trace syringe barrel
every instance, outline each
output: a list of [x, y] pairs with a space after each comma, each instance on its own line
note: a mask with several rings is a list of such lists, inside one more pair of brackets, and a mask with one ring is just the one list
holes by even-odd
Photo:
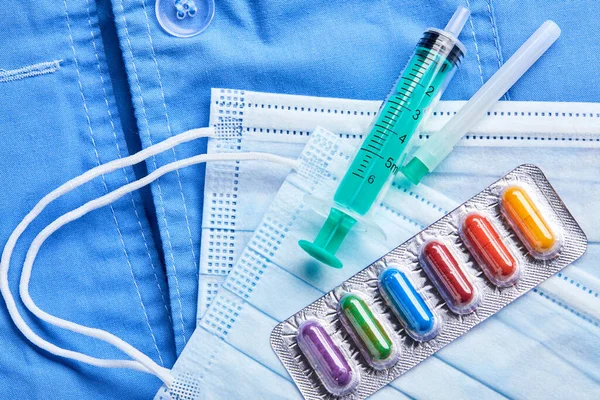
[[401, 166], [411, 144], [413, 137], [418, 136], [419, 127], [430, 115], [432, 110], [453, 76], [465, 53], [464, 47], [455, 36], [439, 29], [431, 28], [425, 31], [403, 71], [383, 103], [349, 169], [343, 178], [334, 196], [335, 203], [342, 209], [347, 209], [360, 215], [365, 215], [376, 201], [383, 195]]

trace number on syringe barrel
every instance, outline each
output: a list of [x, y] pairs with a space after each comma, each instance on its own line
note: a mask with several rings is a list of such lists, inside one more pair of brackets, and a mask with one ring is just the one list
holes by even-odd
[[395, 163], [395, 160], [392, 158], [394, 157], [389, 157], [386, 161], [385, 166], [389, 169], [390, 169], [393, 175], [396, 175], [398, 171], [398, 167]]
[[434, 91], [435, 91], [435, 87], [432, 85], [430, 85], [425, 93], [426, 96], [431, 97]]

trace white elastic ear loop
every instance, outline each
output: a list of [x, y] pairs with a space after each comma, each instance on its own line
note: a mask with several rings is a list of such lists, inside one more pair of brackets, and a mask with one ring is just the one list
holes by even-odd
[[4, 248], [0, 265], [0, 290], [5, 300], [10, 316], [17, 327], [32, 343], [57, 355], [85, 362], [96, 366], [110, 368], [128, 368], [146, 372], [150, 372], [147, 367], [137, 361], [123, 360], [110, 360], [94, 358], [80, 353], [60, 348], [42, 339], [33, 332], [21, 317], [8, 285], [8, 272], [12, 253], [18, 239], [29, 225], [44, 209], [52, 201], [97, 177], [110, 172], [133, 165], [182, 143], [204, 137], [212, 136], [215, 131], [211, 128], [190, 130], [170, 138], [130, 156], [112, 161], [94, 168], [77, 177], [70, 180], [48, 194], [41, 199], [32, 210], [28, 213], [11, 234]]
[[164, 368], [159, 366], [144, 354], [119, 338], [103, 330], [83, 326], [54, 316], [40, 309], [34, 302], [29, 293], [29, 286], [33, 265], [40, 248], [48, 237], [63, 226], [98, 208], [108, 205], [126, 194], [145, 186], [167, 173], [182, 168], [200, 163], [211, 161], [228, 161], [263, 160], [283, 164], [293, 168], [297, 167], [297, 161], [275, 155], [263, 153], [225, 153], [223, 154], [204, 154], [173, 162], [159, 168], [145, 177], [117, 189], [105, 195], [90, 201], [74, 210], [67, 213], [58, 218], [42, 230], [33, 241], [27, 253], [20, 282], [20, 293], [24, 304], [32, 313], [41, 319], [56, 326], [102, 340], [118, 348], [131, 357], [139, 361], [153, 373], [165, 381], [159, 374], [163, 373]]
[[[14, 300], [8, 286], [8, 270], [10, 259], [15, 242], [26, 227], [43, 209], [51, 201], [99, 175], [140, 161], [183, 142], [204, 136], [209, 136], [212, 131], [208, 129], [189, 131], [169, 139], [132, 156], [97, 167], [63, 185], [43, 198], [15, 230], [9, 239], [2, 256], [0, 287], [14, 322], [27, 338], [40, 347], [54, 354], [103, 367], [117, 367], [130, 368], [155, 374], [169, 387], [173, 379], [169, 370], [158, 365], [148, 357], [132, 346], [113, 335], [105, 331], [76, 324], [53, 316], [38, 308], [29, 295], [28, 286], [33, 264], [40, 247], [48, 236], [65, 224], [84, 215], [93, 210], [108, 204], [128, 193], [150, 183], [166, 173], [188, 166], [208, 161], [245, 160], [264, 160], [283, 164], [295, 169], [299, 166], [297, 161], [265, 153], [249, 153], [201, 155], [171, 163], [164, 166], [138, 181], [133, 182], [90, 202], [60, 217], [38, 234], [28, 251], [22, 274], [20, 288], [21, 296], [26, 307], [41, 319], [60, 327], [105, 341], [118, 348], [139, 362], [124, 360], [109, 360], [97, 359], [84, 354], [60, 348], [42, 339], [33, 332], [22, 319], [16, 308]], [[67, 186], [71, 187], [65, 191], [59, 190]]]

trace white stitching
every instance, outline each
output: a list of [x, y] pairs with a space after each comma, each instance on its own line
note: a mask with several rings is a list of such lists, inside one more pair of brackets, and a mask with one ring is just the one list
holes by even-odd
[[[500, 49], [500, 44], [499, 37], [496, 24], [493, 17], [492, 9], [491, 0], [488, 0], [487, 3], [488, 12], [493, 36], [498, 63], [499, 69], [503, 63], [503, 58]], [[504, 95], [505, 100], [510, 100], [509, 90], [508, 89]]]
[[52, 73], [60, 69], [60, 64], [63, 60], [55, 60], [48, 62], [43, 62], [29, 65], [15, 69], [7, 70], [0, 70], [0, 81], [1, 83], [14, 81], [34, 76], [37, 76]]
[[[77, 76], [79, 89], [83, 105], [88, 126], [89, 135], [94, 149], [97, 165], [101, 164], [99, 155], [95, 140], [85, 96], [83, 90], [79, 65], [74, 44], [67, 3], [66, 0], [63, 0], [67, 25], [69, 34], [70, 44], [73, 54]], [[134, 285], [136, 289], [150, 334], [152, 338], [154, 346], [158, 354], [160, 361], [164, 365], [153, 330], [150, 324], [148, 315], [133, 271], [133, 267], [126, 248], [122, 233], [120, 229], [114, 206], [110, 205], [111, 212], [113, 217], [118, 234]], [[102, 175], [102, 182], [106, 193], [109, 192], [104, 175]]]
[[467, 6], [470, 12], [470, 14], [469, 19], [472, 32], [473, 39], [476, 52], [476, 56], [478, 64], [479, 71], [480, 73], [481, 83], [484, 84], [483, 74], [482, 69], [478, 45], [475, 32], [474, 27], [471, 8], [469, 0], [465, 0]]
[[[121, 150], [117, 139], [116, 130], [112, 114], [110, 110], [106, 88], [96, 43], [95, 35], [94, 35], [91, 21], [91, 17], [89, 4], [89, 0], [86, 0], [86, 4], [88, 20], [88, 24], [90, 28], [91, 37], [100, 79], [107, 113], [111, 127], [117, 152], [119, 158], [122, 158]], [[148, 242], [142, 226], [141, 220], [132, 192], [129, 195], [144, 245], [153, 273], [156, 284], [159, 290], [162, 301], [170, 323], [172, 323], [171, 317], [164, 294], [163, 289], [159, 282], [154, 261], [150, 253]], [[124, 167], [122, 170], [126, 183], [131, 183]]]
[[[155, 65], [162, 101], [164, 111], [167, 125], [168, 134], [172, 137], [172, 133], [167, 108], [162, 81], [153, 44], [147, 11], [146, 10], [145, 0], [142, 0], [142, 5], [146, 20], [147, 34], [151, 50], [151, 55]], [[196, 272], [196, 277], [198, 277], [198, 263], [194, 248], [190, 226], [186, 201], [181, 182], [179, 170], [175, 170], [176, 173], [182, 201], [187, 230], [188, 231], [190, 247], [192, 254], [193, 261]], [[175, 160], [177, 160], [177, 156], [174, 147], [172, 151]]]
[[[164, 206], [164, 201], [162, 195], [162, 191], [159, 178], [156, 182], [162, 213], [167, 239], [169, 254], [171, 258], [175, 277], [175, 286], [179, 310], [180, 323], [182, 332], [182, 336], [184, 344], [186, 343], [186, 338], [183, 314], [181, 309], [183, 309], [179, 287], [173, 251], [173, 247], [166, 217], [166, 212]], [[132, 59], [132, 68], [139, 94], [143, 117], [146, 123], [146, 128], [150, 142], [152, 143], [149, 127], [149, 122], [147, 116], [138, 74], [128, 30], [126, 18], [122, 0], [119, 1], [124, 25], [125, 34], [128, 45], [129, 52]], [[152, 156], [152, 160], [155, 168], [157, 168], [156, 159]]]

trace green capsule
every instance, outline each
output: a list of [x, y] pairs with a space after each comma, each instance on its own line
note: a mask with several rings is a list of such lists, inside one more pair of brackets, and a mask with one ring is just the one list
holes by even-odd
[[366, 303], [360, 296], [350, 293], [346, 293], [339, 302], [339, 308], [340, 318], [349, 334], [353, 339], [363, 355], [375, 369], [384, 369], [394, 364], [397, 358], [395, 346], [379, 320], [375, 316]]

